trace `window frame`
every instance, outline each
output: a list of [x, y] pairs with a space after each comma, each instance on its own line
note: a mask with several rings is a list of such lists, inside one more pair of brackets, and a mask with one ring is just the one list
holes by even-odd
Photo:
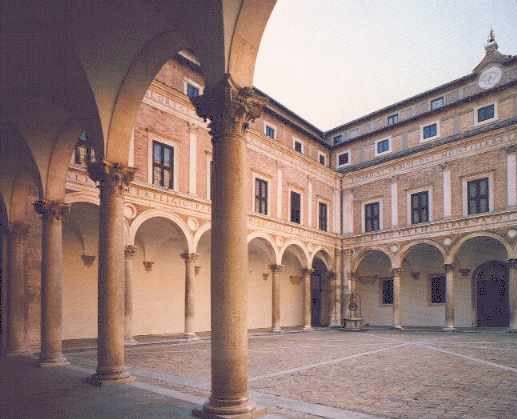
[[[431, 306], [442, 306], [446, 304], [447, 302], [447, 286], [446, 275], [444, 274], [430, 274], [428, 278], [428, 290], [429, 296], [428, 301]], [[444, 289], [443, 302], [433, 302], [433, 280], [438, 278], [442, 280], [443, 280], [444, 285]]]
[[[375, 141], [374, 148], [375, 157], [376, 157], [391, 153], [392, 151], [392, 137], [387, 137]], [[378, 144], [385, 141], [388, 141], [388, 150], [378, 153]]]
[[[300, 189], [296, 188], [289, 187], [288, 190], [288, 219], [289, 223], [296, 225], [303, 225], [304, 218], [303, 203], [303, 193]], [[293, 192], [299, 194], [300, 196], [300, 222], [298, 223], [294, 221], [292, 221], [292, 201], [291, 196]]]
[[[431, 185], [427, 186], [409, 190], [406, 191], [406, 218], [408, 226], [417, 226], [421, 224], [429, 223], [433, 221], [433, 189]], [[412, 200], [411, 198], [413, 194], [421, 193], [426, 191], [428, 195], [428, 221], [415, 224], [413, 224], [412, 220]]]
[[[270, 178], [261, 174], [257, 173], [252, 173], [253, 190], [252, 197], [252, 212], [255, 214], [268, 217], [271, 216], [271, 187], [272, 183]], [[256, 204], [256, 187], [257, 179], [266, 183], [266, 214], [257, 211]]]
[[[439, 119], [434, 121], [430, 121], [427, 123], [420, 125], [420, 142], [426, 142], [434, 140], [440, 138], [440, 123]], [[436, 124], [436, 135], [432, 136], [433, 137], [424, 138], [424, 129], [435, 124]]]
[[[381, 197], [369, 200], [362, 203], [361, 208], [362, 230], [363, 233], [374, 233], [378, 232], [383, 231], [384, 227], [383, 219], [384, 217], [383, 199]], [[366, 231], [366, 206], [375, 203], [379, 203], [379, 229], [377, 230]]]
[[[332, 144], [333, 146], [338, 145], [342, 143], [343, 143], [344, 139], [344, 134], [337, 134], [332, 136]], [[338, 143], [336, 143], [336, 138], [342, 138], [340, 139], [343, 140]]]
[[[494, 172], [485, 172], [477, 174], [468, 176], [462, 178], [463, 217], [469, 217], [482, 216], [490, 213], [494, 211], [494, 196], [495, 192], [494, 177]], [[468, 183], [472, 181], [483, 179], [484, 178], [488, 178], [488, 202], [489, 208], [488, 212], [479, 213], [473, 214], [469, 214], [469, 210]]]
[[[337, 153], [336, 156], [336, 167], [337, 169], [349, 166], [351, 163], [352, 156], [350, 148]], [[348, 153], [348, 162], [344, 164], [340, 165], [339, 162], [339, 157], [344, 154], [345, 154]]]
[[[393, 288], [394, 279], [391, 277], [382, 277], [384, 278], [379, 278], [379, 287], [380, 305], [384, 307], [388, 306], [393, 306], [394, 298], [394, 286]], [[388, 281], [391, 282], [392, 286], [391, 287], [392, 292], [391, 295], [391, 303], [385, 303], [384, 296], [384, 283]]]
[[[436, 97], [430, 100], [429, 105], [429, 109], [430, 111], [434, 111], [442, 108], [446, 105], [445, 96], [446, 95], [441, 95], [443, 96]], [[437, 107], [433, 108], [433, 102], [439, 101], [437, 100], [442, 100], [442, 105]]]
[[[322, 166], [327, 167], [327, 154], [320, 151], [318, 151], [318, 161]], [[321, 160], [321, 157], [323, 157], [324, 161], [322, 164]]]
[[[305, 153], [305, 145], [303, 141], [296, 137], [293, 137], [293, 151], [294, 151], [299, 154], [304, 155]], [[296, 149], [296, 145], [298, 142], [301, 146], [301, 151], [297, 151]]]
[[[399, 112], [398, 112], [390, 114], [386, 118], [386, 126], [393, 126], [399, 123]], [[391, 123], [390, 120], [395, 117], [395, 121]]]
[[[178, 191], [178, 185], [180, 185], [179, 178], [179, 172], [178, 163], [180, 150], [179, 145], [176, 141], [170, 140], [157, 135], [151, 134], [148, 139], [148, 183], [152, 186], [164, 190]], [[157, 185], [153, 184], [154, 153], [154, 148], [153, 146], [154, 142], [157, 142], [173, 148], [173, 168], [172, 172], [173, 180], [171, 188], [167, 188]]]
[[[276, 140], [278, 137], [278, 131], [276, 126], [266, 121], [264, 121], [263, 132], [264, 136], [269, 139]], [[267, 129], [268, 127], [272, 129], [274, 134], [273, 137], [268, 136], [267, 133]]]
[[190, 98], [190, 96], [188, 94], [188, 84], [189, 84], [197, 88], [199, 92], [199, 96], [203, 94], [203, 87], [198, 83], [193, 80], [188, 78], [184, 78], [184, 89], [183, 93], [188, 97]]
[[[325, 232], [329, 232], [330, 228], [330, 205], [328, 201], [321, 199], [317, 199], [317, 216], [318, 224], [317, 226], [319, 231]], [[321, 229], [321, 220], [320, 205], [325, 205], [326, 209], [326, 229]]]
[[[478, 126], [490, 123], [495, 121], [498, 120], [498, 112], [497, 101], [495, 101], [490, 103], [486, 103], [480, 106], [475, 107], [474, 110], [474, 126]], [[481, 109], [493, 105], [494, 107], [494, 117], [492, 118], [481, 121], [479, 121], [478, 116], [478, 111]]]

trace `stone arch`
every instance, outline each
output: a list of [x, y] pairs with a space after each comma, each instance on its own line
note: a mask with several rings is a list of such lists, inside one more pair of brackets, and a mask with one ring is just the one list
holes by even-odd
[[323, 262], [329, 272], [333, 270], [333, 259], [330, 253], [327, 249], [322, 246], [320, 246], [316, 248], [312, 254], [312, 257], [310, 261], [310, 265], [311, 267], [313, 263], [316, 258], [318, 258]]
[[359, 253], [354, 259], [352, 263], [352, 273], [356, 272], [358, 268], [363, 260], [369, 253], [373, 252], [377, 252], [381, 253], [387, 257], [390, 262], [392, 268], [396, 267], [396, 266], [393, 261], [393, 259], [390, 255], [385, 249], [378, 247], [370, 247], [360, 251]]
[[193, 248], [196, 253], [197, 253], [199, 244], [204, 234], [211, 230], [211, 224], [212, 223], [208, 222], [198, 228], [198, 229], [195, 233], [193, 239]]
[[309, 268], [311, 259], [307, 250], [303, 243], [297, 240], [289, 240], [283, 246], [279, 253], [279, 257], [280, 261], [282, 261], [286, 251], [290, 248], [293, 248], [293, 253], [297, 258], [303, 268]]
[[413, 242], [409, 243], [400, 249], [400, 250], [394, 259], [395, 259], [395, 267], [400, 267], [407, 256], [412, 249], [421, 245], [427, 245], [435, 249], [442, 255], [444, 263], [445, 263], [447, 257], [447, 253], [445, 249], [435, 241], [427, 239], [422, 239], [424, 240], [420, 240]]
[[194, 250], [193, 240], [192, 236], [186, 223], [178, 216], [172, 213], [154, 209], [145, 211], [135, 218], [129, 227], [129, 233], [127, 242], [132, 245], [135, 243], [135, 239], [139, 228], [147, 221], [153, 218], [162, 218], [170, 221], [182, 231], [187, 245], [187, 251], [192, 254]]
[[500, 235], [495, 233], [489, 232], [475, 232], [466, 235], [459, 239], [452, 247], [446, 259], [446, 263], [450, 264], [454, 263], [456, 257], [464, 244], [470, 240], [480, 237], [484, 237], [491, 238], [500, 243], [505, 249], [507, 254], [507, 258], [515, 258], [515, 254], [513, 249], [511, 245]]
[[75, 192], [71, 193], [67, 193], [65, 197], [64, 202], [71, 205], [77, 203], [86, 203], [91, 204], [96, 206], [100, 206], [100, 199], [98, 194], [93, 194], [86, 192]]
[[254, 241], [258, 240], [265, 243], [264, 249], [270, 258], [272, 264], [277, 264], [277, 265], [281, 264], [281, 260], [279, 257], [279, 253], [276, 247], [272, 238], [268, 234], [263, 232], [256, 231], [249, 234], [247, 240], [248, 246]]

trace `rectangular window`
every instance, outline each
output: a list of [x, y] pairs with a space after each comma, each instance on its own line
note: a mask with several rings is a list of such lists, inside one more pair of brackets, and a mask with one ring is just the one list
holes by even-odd
[[320, 164], [325, 166], [326, 164], [326, 156], [323, 154], [319, 154], [319, 162]]
[[337, 166], [340, 167], [344, 166], [350, 163], [350, 153], [348, 152], [344, 152], [339, 154], [338, 153], [337, 162]]
[[199, 96], [200, 92], [200, 91], [199, 87], [189, 82], [187, 82], [186, 87], [186, 92], [187, 96], [191, 98], [194, 97]]
[[300, 224], [301, 222], [301, 194], [293, 191], [291, 191], [290, 196], [290, 221], [294, 223]]
[[172, 190], [174, 186], [174, 147], [155, 141], [153, 141], [153, 164], [152, 181], [153, 185], [164, 187]]
[[496, 105], [492, 104], [487, 106], [482, 107], [477, 110], [477, 122], [480, 123], [485, 121], [490, 120], [495, 118], [495, 106]]
[[266, 124], [265, 127], [265, 136], [269, 138], [274, 139], [276, 138], [276, 133], [275, 128], [271, 126]]
[[393, 303], [393, 279], [383, 279], [382, 282], [382, 304], [387, 305], [392, 305]]
[[296, 141], [295, 139], [294, 144], [294, 150], [299, 153], [302, 154], [303, 154], [303, 145], [300, 141]]
[[429, 196], [428, 191], [425, 191], [411, 194], [411, 223], [416, 224], [430, 221], [429, 220]]
[[431, 304], [441, 304], [446, 303], [446, 278], [443, 276], [440, 276], [431, 278]]
[[422, 128], [422, 137], [424, 140], [436, 137], [438, 134], [438, 127], [437, 123], [432, 123], [434, 124], [427, 125]]
[[489, 212], [489, 180], [490, 179], [486, 178], [479, 179], [467, 182], [468, 206], [468, 214], [477, 214], [482, 213]]
[[334, 145], [335, 145], [339, 144], [343, 142], [343, 135], [339, 134], [341, 135], [337, 135], [333, 137], [333, 139]]
[[399, 117], [398, 113], [394, 114], [393, 114], [387, 117], [387, 125], [390, 126], [395, 124], [398, 123], [398, 119]]
[[388, 139], [381, 140], [376, 142], [376, 155], [380, 155], [391, 151], [390, 141], [389, 137]]
[[443, 96], [432, 100], [431, 101], [430, 106], [431, 110], [435, 110], [440, 108], [444, 106], [445, 104], [445, 100]]
[[374, 203], [366, 204], [364, 208], [365, 224], [365, 232], [377, 231], [380, 230], [380, 205], [379, 201]]
[[267, 181], [263, 180], [264, 179], [255, 178], [255, 212], [260, 214], [267, 215], [268, 213], [268, 185]]
[[319, 229], [322, 231], [327, 231], [328, 227], [328, 219], [327, 208], [327, 204], [320, 202], [319, 205]]

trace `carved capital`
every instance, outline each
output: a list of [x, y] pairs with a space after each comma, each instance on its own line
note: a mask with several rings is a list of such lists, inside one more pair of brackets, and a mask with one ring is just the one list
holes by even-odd
[[127, 245], [124, 250], [125, 257], [128, 258], [134, 257], [136, 254], [137, 250], [136, 246], [132, 245]]
[[446, 273], [448, 272], [452, 272], [454, 269], [454, 265], [452, 264], [444, 264], [445, 271]]
[[34, 208], [37, 213], [48, 219], [59, 220], [63, 220], [69, 213], [70, 209], [70, 205], [64, 203], [60, 201], [44, 200], [38, 200], [33, 203]]
[[505, 148], [506, 153], [508, 154], [517, 153], [517, 144], [513, 144], [506, 147]]
[[284, 266], [276, 264], [271, 264], [270, 267], [271, 271], [274, 273], [282, 272]]
[[514, 269], [517, 270], [517, 259], [509, 259], [507, 262], [507, 264], [510, 269]]
[[305, 277], [309, 277], [307, 276], [311, 277], [309, 276], [314, 272], [313, 269], [304, 269], [303, 268], [302, 273], [304, 276]]
[[187, 263], [195, 263], [197, 260], [199, 256], [197, 253], [191, 253], [185, 252], [180, 255], [185, 261]]
[[392, 273], [394, 277], [396, 276], [400, 277], [401, 273], [401, 268], [393, 268], [392, 271]]
[[101, 189], [108, 188], [113, 192], [121, 194], [127, 190], [130, 182], [133, 180], [136, 168], [123, 166], [118, 163], [112, 163], [105, 160], [93, 162], [88, 164], [88, 171], [90, 178], [101, 186]]
[[198, 115], [205, 120], [210, 119], [209, 128], [214, 141], [217, 142], [224, 138], [235, 137], [242, 137], [248, 128], [250, 123], [261, 115], [263, 109], [267, 102], [266, 98], [257, 94], [253, 88], [249, 87], [238, 87], [227, 73], [222, 81], [212, 87], [206, 88], [204, 94], [192, 99]]
[[442, 162], [444, 163], [439, 164], [440, 169], [443, 171], [447, 170], [449, 167], [449, 163], [447, 162]]

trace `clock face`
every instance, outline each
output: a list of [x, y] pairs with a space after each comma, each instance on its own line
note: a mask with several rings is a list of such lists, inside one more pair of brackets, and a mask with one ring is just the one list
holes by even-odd
[[480, 75], [478, 83], [480, 88], [484, 89], [488, 89], [494, 87], [501, 79], [502, 75], [502, 71], [500, 67], [496, 66], [492, 66], [484, 70]]

